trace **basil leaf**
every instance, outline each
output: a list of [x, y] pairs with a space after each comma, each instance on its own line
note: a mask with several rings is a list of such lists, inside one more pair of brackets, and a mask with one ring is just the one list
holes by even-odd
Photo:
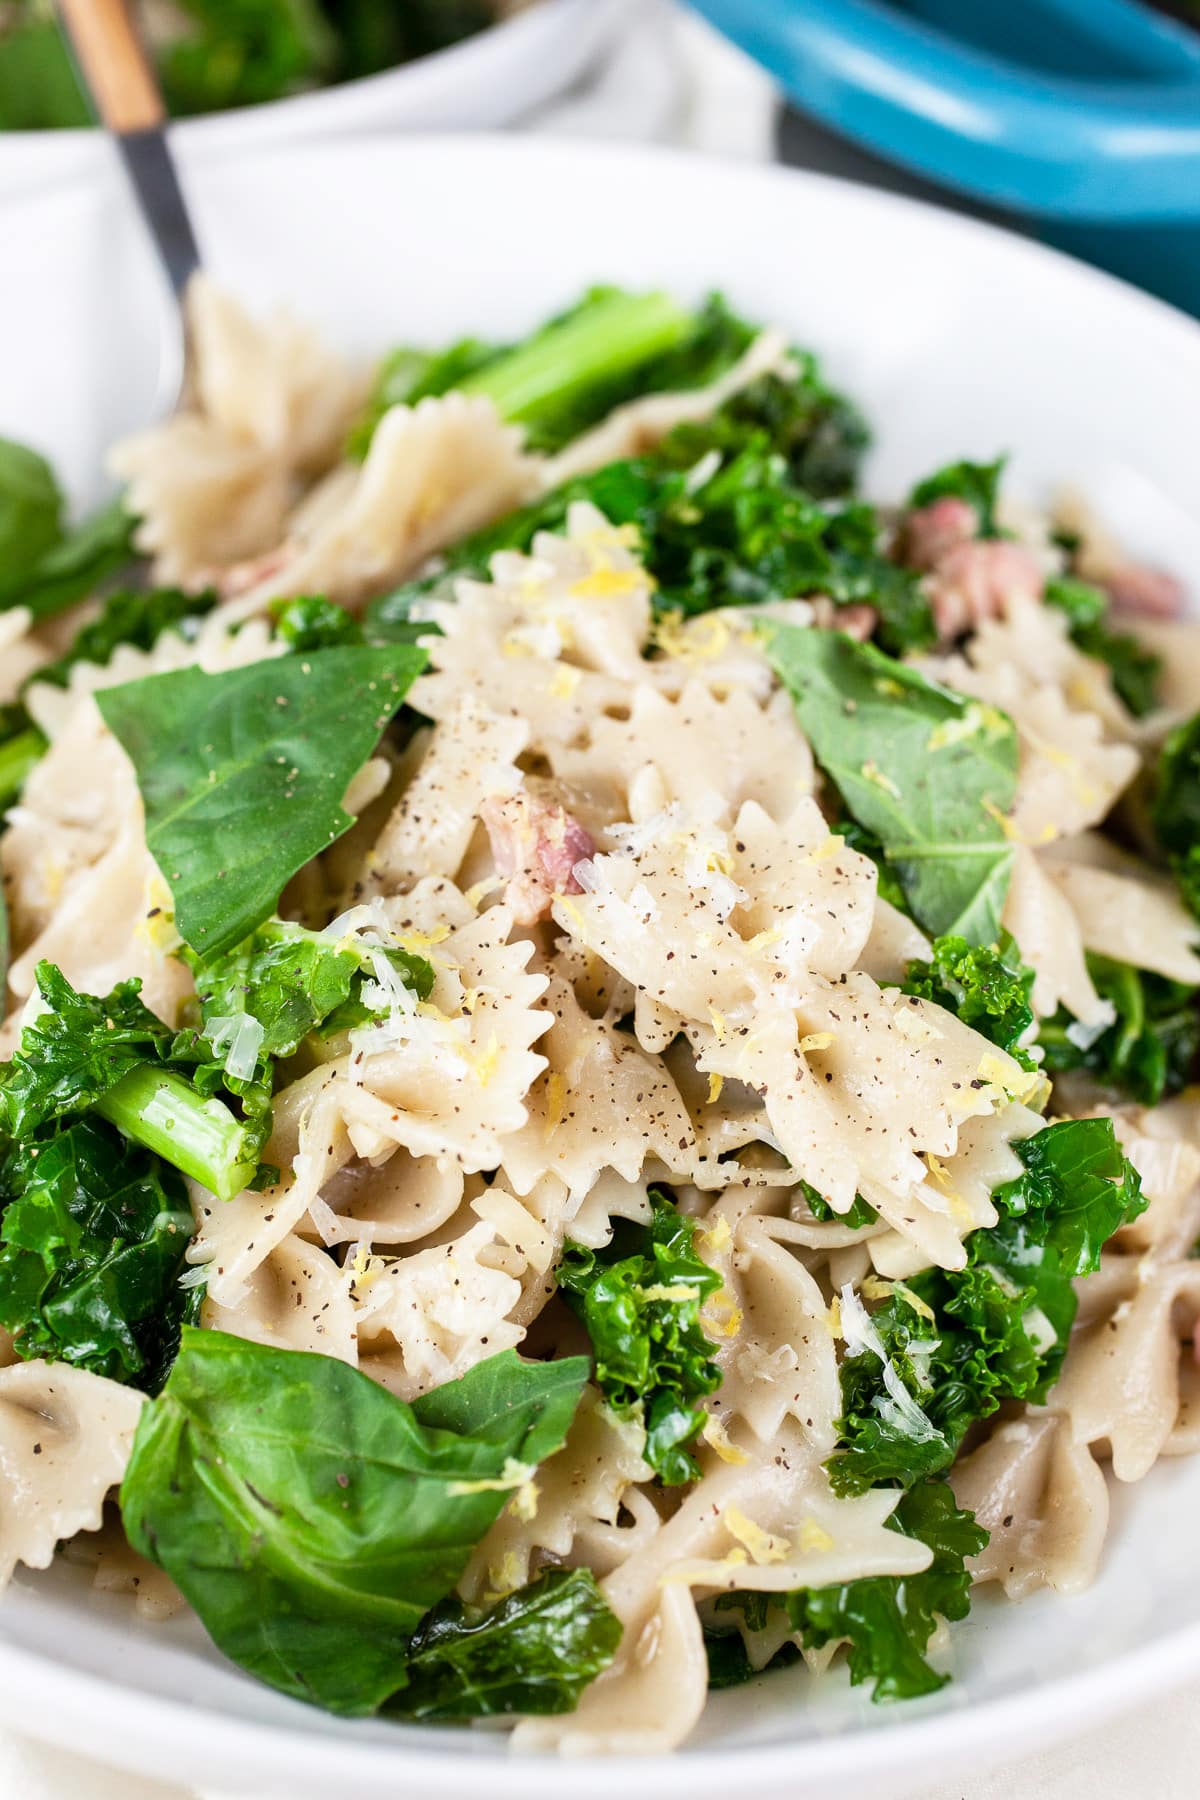
[[405, 1683], [411, 1637], [425, 1614], [452, 1590], [472, 1550], [505, 1505], [510, 1472], [534, 1465], [561, 1447], [588, 1374], [585, 1358], [528, 1364], [506, 1350], [410, 1405], [337, 1359], [267, 1347], [213, 1331], [184, 1329], [180, 1352], [162, 1394], [144, 1410], [121, 1491], [121, 1510], [130, 1543], [174, 1578], [220, 1649], [243, 1669], [285, 1693], [352, 1717], [372, 1713]]
[[878, 839], [903, 888], [913, 916], [931, 935], [956, 934], [973, 946], [996, 942], [1014, 855], [1003, 825], [1015, 797], [1018, 753], [1016, 730], [1006, 715], [941, 687], [873, 647], [838, 633], [771, 623], [764, 629], [768, 658], [793, 697], [800, 723], [824, 771], [835, 782], [855, 819]]
[[58, 542], [61, 532], [62, 496], [50, 464], [36, 450], [12, 440], [0, 438], [0, 604], [14, 604], [28, 575], [44, 555]]
[[93, 593], [106, 580], [126, 566], [133, 556], [132, 539], [136, 521], [126, 510], [120, 494], [68, 531], [31, 569], [10, 602], [28, 607], [38, 621], [56, 614]]
[[583, 1690], [611, 1661], [622, 1636], [622, 1625], [604, 1599], [591, 1570], [553, 1568], [486, 1609], [467, 1607], [454, 1598], [443, 1602], [425, 1617], [410, 1644], [407, 1685], [389, 1706], [389, 1712], [425, 1721], [523, 1714], [557, 1714], [573, 1711]]
[[103, 716], [133, 762], [145, 809], [147, 843], [173, 894], [177, 927], [187, 944], [208, 955], [237, 945], [273, 912], [286, 881], [354, 822], [342, 807], [342, 797], [426, 661], [424, 652], [405, 645], [385, 648], [339, 647], [263, 661], [214, 675], [192, 667], [103, 690], [97, 697]]

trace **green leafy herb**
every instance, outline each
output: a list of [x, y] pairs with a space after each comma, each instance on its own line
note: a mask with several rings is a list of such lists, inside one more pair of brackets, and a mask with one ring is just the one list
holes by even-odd
[[29, 775], [45, 752], [47, 742], [20, 705], [0, 707], [0, 719], [10, 730], [0, 742], [0, 808], [8, 807], [18, 798]]
[[[595, 424], [623, 399], [686, 379], [685, 386], [708, 378], [714, 359], [708, 319], [692, 315], [663, 292], [635, 295], [613, 287], [597, 287], [514, 346], [487, 345], [470, 338], [434, 354], [404, 348], [387, 358], [365, 415], [351, 434], [350, 452], [364, 455], [379, 419], [391, 404], [409, 403], [453, 389], [490, 398], [502, 419], [524, 426], [528, 443], [539, 450], [553, 451]], [[689, 358], [684, 347], [696, 347], [697, 354]]]
[[1039, 1024], [1038, 1040], [1045, 1049], [1044, 1069], [1051, 1074], [1084, 1068], [1106, 1083], [1121, 1089], [1143, 1105], [1153, 1105], [1188, 1085], [1200, 1048], [1200, 990], [1115, 960], [1088, 953], [1086, 965], [1098, 995], [1115, 1006], [1116, 1020], [1097, 1034], [1085, 1032], [1064, 1008]]
[[832, 1484], [839, 1493], [860, 1493], [880, 1483], [908, 1484], [949, 1467], [971, 1422], [991, 1415], [1006, 1398], [1042, 1400], [1059, 1371], [1077, 1306], [1073, 1281], [1096, 1270], [1102, 1246], [1115, 1230], [1145, 1209], [1136, 1171], [1123, 1155], [1108, 1117], [1056, 1123], [1014, 1145], [1025, 1172], [993, 1195], [1000, 1216], [996, 1225], [969, 1234], [966, 1267], [959, 1271], [929, 1270], [900, 1285], [864, 1326], [841, 1308], [848, 1349], [841, 1371], [844, 1412], [840, 1427], [844, 1447], [828, 1464]]
[[995, 944], [1011, 872], [1013, 849], [1003, 826], [1016, 794], [1017, 732], [1006, 715], [945, 689], [867, 644], [859, 644], [840, 633], [772, 624], [766, 630], [767, 656], [793, 697], [801, 726], [826, 774], [834, 781], [856, 821], [877, 838], [902, 887], [911, 913], [929, 933], [962, 936], [970, 946]]
[[849, 1229], [860, 1229], [874, 1223], [878, 1217], [876, 1209], [861, 1195], [856, 1195], [848, 1211], [841, 1213], [836, 1212], [822, 1195], [807, 1181], [801, 1180], [798, 1184], [807, 1207], [814, 1218], [823, 1223], [833, 1222], [844, 1226]]
[[[120, 983], [104, 998], [78, 993], [57, 967], [42, 961], [36, 971], [43, 1008], [22, 1030], [20, 1047], [9, 1063], [0, 1066], [0, 1113], [7, 1131], [24, 1146], [82, 1113], [99, 1112], [124, 1134], [208, 1186], [219, 1198], [230, 1199], [252, 1181], [269, 1127], [269, 1092], [255, 1081], [232, 1082], [208, 1049], [190, 1034], [175, 1034], [141, 1003], [137, 979]], [[246, 1115], [241, 1119], [214, 1095], [223, 1086]]]
[[141, 650], [150, 650], [165, 631], [178, 629], [189, 630], [212, 608], [216, 600], [215, 592], [189, 593], [170, 587], [145, 590], [121, 589], [108, 596], [96, 617], [79, 629], [65, 654], [38, 668], [29, 680], [67, 686], [70, 670], [80, 661], [106, 666], [119, 646], [127, 644]]
[[0, 438], [0, 603], [13, 604], [30, 572], [59, 540], [61, 530], [62, 497], [51, 466], [38, 452], [13, 440]]
[[609, 1404], [620, 1413], [641, 1415], [647, 1432], [645, 1458], [666, 1483], [690, 1481], [699, 1472], [686, 1447], [704, 1423], [705, 1411], [696, 1403], [720, 1385], [721, 1374], [699, 1316], [703, 1301], [721, 1287], [720, 1277], [694, 1250], [694, 1223], [682, 1216], [660, 1190], [651, 1190], [652, 1220], [648, 1226], [618, 1227], [609, 1246], [599, 1251], [568, 1240], [558, 1272], [560, 1292], [587, 1327], [596, 1361], [596, 1380]]
[[1002, 535], [996, 519], [999, 484], [1007, 458], [1002, 456], [993, 462], [984, 464], [964, 460], [946, 466], [917, 484], [912, 491], [908, 504], [910, 508], [924, 508], [941, 499], [953, 497], [965, 501], [974, 509], [978, 520], [978, 536], [985, 538], [994, 538]]
[[[740, 1611], [752, 1630], [765, 1628], [776, 1605], [782, 1607], [792, 1630], [810, 1650], [846, 1640], [851, 1683], [874, 1682], [874, 1701], [906, 1699], [937, 1691], [949, 1678], [932, 1670], [924, 1656], [939, 1617], [956, 1622], [969, 1611], [971, 1579], [965, 1561], [985, 1547], [989, 1535], [968, 1512], [956, 1507], [951, 1489], [943, 1480], [923, 1480], [901, 1496], [887, 1527], [929, 1545], [934, 1554], [929, 1567], [917, 1575], [865, 1577], [838, 1585], [771, 1596], [755, 1592], [734, 1592], [717, 1601], [718, 1610]], [[733, 1686], [755, 1676], [739, 1633], [725, 1632], [707, 1636], [711, 1687]], [[795, 1640], [790, 1638], [767, 1666], [773, 1668], [795, 1660], [799, 1653]]]
[[908, 1699], [939, 1690], [949, 1678], [931, 1669], [924, 1654], [939, 1617], [960, 1621], [969, 1612], [971, 1577], [964, 1564], [987, 1545], [988, 1533], [976, 1523], [972, 1514], [956, 1507], [951, 1489], [942, 1481], [923, 1481], [902, 1495], [888, 1525], [902, 1534], [928, 1544], [934, 1553], [930, 1567], [915, 1576], [869, 1577], [821, 1589], [799, 1591], [787, 1596], [788, 1619], [810, 1649], [848, 1638], [848, 1662], [851, 1683], [874, 1681], [873, 1698], [878, 1701]]
[[654, 577], [656, 612], [694, 614], [733, 604], [748, 606], [820, 592], [838, 606], [868, 601], [877, 609], [879, 640], [896, 653], [928, 646], [936, 637], [931, 611], [915, 577], [882, 554], [882, 527], [873, 509], [861, 503], [826, 505], [792, 483], [785, 458], [774, 450], [766, 433], [749, 434], [734, 455], [713, 450], [711, 463], [704, 460], [701, 426], [686, 441], [697, 458], [678, 467], [679, 443], [669, 437], [655, 456], [618, 462], [578, 478], [468, 538], [447, 554], [439, 571], [414, 580], [368, 607], [368, 635], [410, 631], [415, 602], [453, 599], [455, 582], [464, 576], [486, 577], [492, 556], [501, 549], [528, 550], [537, 531], [562, 531], [571, 502], [587, 498], [614, 524], [637, 527], [647, 568]]
[[[372, 1713], [405, 1686], [412, 1638], [426, 1613], [449, 1594], [477, 1543], [528, 1470], [561, 1446], [587, 1377], [586, 1359], [527, 1364], [507, 1350], [409, 1405], [340, 1360], [266, 1347], [220, 1333], [184, 1329], [180, 1352], [164, 1390], [142, 1415], [120, 1498], [129, 1541], [175, 1579], [219, 1647], [240, 1667], [283, 1692], [349, 1716]], [[482, 1664], [467, 1658], [463, 1676], [484, 1683]]]
[[0, 1171], [0, 1323], [13, 1333], [18, 1356], [63, 1360], [115, 1380], [150, 1386], [161, 1370], [166, 1340], [185, 1309], [188, 1295], [177, 1283], [194, 1224], [184, 1183], [173, 1169], [125, 1144], [113, 1129], [99, 1120], [85, 1117], [46, 1141], [11, 1148]]
[[622, 1625], [605, 1601], [591, 1570], [554, 1568], [486, 1608], [470, 1608], [457, 1599], [444, 1600], [425, 1617], [409, 1645], [408, 1682], [387, 1710], [425, 1721], [522, 1714], [555, 1714], [573, 1711], [584, 1688], [610, 1663], [621, 1638]]
[[53, 13], [44, 0], [7, 0], [5, 29], [0, 30], [0, 129], [13, 131], [48, 128], [78, 128], [94, 122]]
[[176, 0], [182, 26], [160, 44], [157, 63], [164, 96], [171, 114], [178, 117], [275, 100], [313, 85], [334, 74], [339, 44], [318, 0]]
[[377, 979], [376, 959], [381, 959], [419, 1000], [428, 999], [434, 984], [434, 970], [427, 960], [398, 948], [369, 945], [358, 937], [336, 940], [288, 922], [270, 919], [234, 950], [209, 958], [191, 957], [205, 1034], [245, 1015], [258, 1025], [255, 1054], [276, 1057], [293, 1055], [302, 1039], [315, 1031], [329, 1033], [352, 1028], [379, 1016], [379, 1010], [363, 1003], [363, 983]]
[[1170, 863], [1185, 903], [1200, 919], [1200, 712], [1174, 729], [1166, 739], [1158, 763], [1152, 818], [1157, 838]]
[[148, 846], [173, 893], [177, 927], [187, 943], [202, 954], [217, 954], [238, 944], [273, 912], [286, 881], [354, 822], [342, 806], [343, 795], [426, 661], [423, 651], [401, 645], [382, 648], [338, 647], [262, 661], [214, 675], [192, 667], [103, 690], [97, 696], [102, 714], [134, 764], [145, 810]]
[[364, 641], [362, 626], [356, 618], [344, 608], [320, 596], [305, 596], [287, 600], [277, 614], [275, 624], [276, 633], [293, 651], [305, 653], [338, 646], [360, 644]]
[[1127, 633], [1114, 633], [1107, 624], [1108, 598], [1101, 589], [1074, 577], [1049, 578], [1044, 588], [1044, 601], [1067, 615], [1071, 639], [1083, 653], [1109, 666], [1115, 691], [1132, 715], [1143, 717], [1156, 707], [1161, 658], [1144, 648], [1137, 638]]
[[1005, 932], [998, 943], [990, 946], [970, 946], [962, 936], [942, 935], [932, 943], [930, 960], [913, 960], [908, 963], [902, 991], [937, 1003], [953, 1013], [1013, 1057], [1026, 1070], [1038, 1066], [1021, 1042], [1035, 1021], [1030, 1000], [1034, 978], [1033, 971], [1022, 964], [1014, 940]]

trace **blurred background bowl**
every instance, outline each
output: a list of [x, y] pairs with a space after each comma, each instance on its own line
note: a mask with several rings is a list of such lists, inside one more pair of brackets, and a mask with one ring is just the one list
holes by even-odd
[[[259, 104], [178, 120], [171, 134], [193, 152], [267, 149], [301, 139], [420, 129], [492, 129], [522, 119], [570, 89], [606, 53], [639, 10], [639, 0], [537, 0], [514, 15], [450, 47], [377, 74]], [[77, 130], [0, 131], [0, 192], [26, 192], [50, 181], [86, 177], [109, 152], [99, 131]]]

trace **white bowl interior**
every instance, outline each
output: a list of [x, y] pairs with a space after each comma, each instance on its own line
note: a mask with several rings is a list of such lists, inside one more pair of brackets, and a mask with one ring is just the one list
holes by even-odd
[[[1169, 564], [1200, 588], [1200, 468], [1191, 438], [1200, 408], [1200, 332], [1181, 316], [1073, 263], [948, 214], [821, 178], [708, 164], [680, 156], [518, 140], [358, 141], [251, 157], [195, 156], [184, 167], [211, 270], [258, 307], [284, 300], [364, 356], [401, 339], [439, 341], [462, 329], [515, 333], [595, 279], [668, 286], [688, 296], [720, 284], [749, 313], [784, 323], [863, 404], [878, 433], [867, 488], [886, 498], [941, 461], [1012, 449], [1014, 485], [1036, 498], [1067, 482], [1088, 492], [1135, 553]], [[714, 1700], [694, 1743], [671, 1763], [620, 1772], [611, 1764], [574, 1766], [567, 1780], [580, 1796], [611, 1794], [614, 1779], [696, 1797], [725, 1792], [736, 1773], [763, 1795], [852, 1794], [991, 1750], [1023, 1750], [1200, 1669], [1200, 1559], [1195, 1548], [1200, 1464], [1170, 1463], [1115, 1497], [1112, 1529], [1100, 1582], [1076, 1599], [1042, 1595], [1017, 1607], [980, 1598], [971, 1621], [952, 1633], [953, 1686], [908, 1708], [873, 1708], [838, 1675], [815, 1684], [793, 1670]], [[557, 1765], [505, 1759], [493, 1735], [339, 1723], [250, 1684], [218, 1659], [193, 1621], [143, 1628], [123, 1603], [94, 1596], [66, 1569], [23, 1579], [0, 1613], [0, 1711], [29, 1727], [160, 1774], [226, 1781], [289, 1797], [326, 1791], [332, 1781], [366, 1795], [444, 1793], [487, 1758], [494, 1794], [550, 1795], [565, 1778]], [[55, 457], [81, 502], [100, 493], [103, 447], [148, 417], [169, 313], [110, 157], [82, 185], [0, 205], [9, 276], [0, 295], [0, 431], [31, 439]]]

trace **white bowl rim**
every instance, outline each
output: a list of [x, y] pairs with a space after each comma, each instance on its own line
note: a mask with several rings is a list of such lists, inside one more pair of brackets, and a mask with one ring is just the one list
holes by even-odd
[[[500, 1736], [491, 1756], [480, 1733], [465, 1750], [461, 1733], [447, 1732], [441, 1749], [398, 1734], [390, 1744], [242, 1719], [205, 1702], [189, 1703], [150, 1694], [119, 1681], [60, 1667], [50, 1656], [0, 1640], [0, 1713], [13, 1727], [59, 1742], [69, 1726], [72, 1746], [111, 1759], [116, 1708], [129, 1708], [139, 1735], [122, 1747], [122, 1765], [177, 1779], [183, 1744], [204, 1732], [208, 1777], [248, 1791], [251, 1783], [278, 1781], [291, 1759], [303, 1754], [306, 1793], [314, 1782], [365, 1780], [368, 1800], [402, 1779], [436, 1788], [484, 1772], [496, 1800], [537, 1800], [568, 1781], [580, 1800], [611, 1800], [613, 1780], [650, 1781], [665, 1796], [688, 1800], [715, 1792], [716, 1780], [736, 1774], [762, 1782], [795, 1778], [802, 1757], [804, 1792], [823, 1781], [902, 1775], [922, 1764], [950, 1775], [967, 1757], [982, 1751], [1024, 1755], [1062, 1738], [1101, 1712], [1109, 1719], [1200, 1674], [1200, 1617], [1069, 1676], [1027, 1681], [1010, 1693], [923, 1717], [896, 1708], [887, 1723], [800, 1740], [688, 1744], [667, 1755], [620, 1755], [562, 1761], [552, 1756], [514, 1754]], [[723, 178], [835, 192], [863, 212], [909, 210], [950, 236], [970, 235], [1029, 265], [1056, 265], [1063, 278], [1144, 317], [1200, 372], [1200, 324], [1178, 308], [1084, 262], [998, 226], [922, 200], [819, 172], [720, 161]], [[500, 132], [369, 133], [314, 142], [269, 143], [253, 149], [254, 162], [400, 155], [499, 159], [535, 165], [546, 140]], [[711, 171], [714, 160], [680, 148], [554, 139], [554, 158], [586, 164], [673, 165], [678, 173]], [[200, 145], [192, 143], [184, 156], [199, 160]]]

